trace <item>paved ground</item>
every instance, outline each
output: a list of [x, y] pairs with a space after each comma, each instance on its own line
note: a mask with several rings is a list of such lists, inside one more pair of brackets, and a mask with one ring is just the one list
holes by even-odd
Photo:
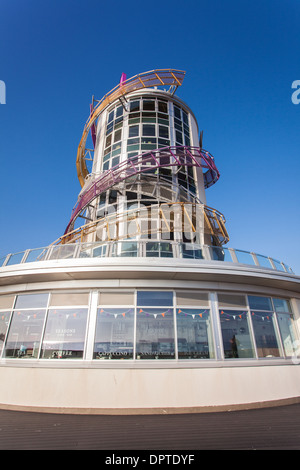
[[174, 453], [178, 450], [262, 450], [300, 450], [300, 404], [255, 410], [197, 414], [138, 416], [98, 416], [31, 413], [0, 410], [0, 450], [106, 450], [108, 455], [112, 455], [112, 451], [127, 451], [127, 455], [132, 455], [129, 450], [137, 450], [170, 451]]

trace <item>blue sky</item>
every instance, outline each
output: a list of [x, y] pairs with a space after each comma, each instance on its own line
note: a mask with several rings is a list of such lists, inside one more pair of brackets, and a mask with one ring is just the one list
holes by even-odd
[[220, 180], [207, 191], [207, 203], [224, 213], [230, 238], [229, 246], [268, 255], [290, 264], [296, 273], [300, 274], [299, 234], [300, 106], [292, 103], [292, 82], [300, 79], [300, 4], [298, 0], [188, 0], [184, 2], [175, 0], [144, 2], [134, 0], [109, 2], [101, 0], [0, 0], [0, 79], [6, 83], [6, 104], [0, 106], [1, 207], [0, 256], [30, 248], [46, 246], [63, 234], [80, 189], [75, 166], [77, 148], [88, 113], [92, 95], [99, 99], [118, 83], [123, 71], [129, 77], [152, 69], [173, 68], [187, 71], [183, 84], [177, 93], [192, 109], [204, 134], [204, 147], [212, 153], [221, 175]]

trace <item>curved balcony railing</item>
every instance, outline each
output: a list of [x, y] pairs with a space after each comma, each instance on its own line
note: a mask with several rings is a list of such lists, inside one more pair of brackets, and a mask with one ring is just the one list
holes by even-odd
[[208, 151], [198, 147], [180, 146], [174, 146], [172, 147], [166, 147], [150, 151], [125, 160], [118, 165], [103, 173], [85, 190], [81, 193], [71, 214], [71, 218], [65, 231], [65, 234], [73, 230], [75, 221], [85, 210], [95, 198], [115, 185], [133, 176], [143, 173], [167, 167], [179, 167], [183, 166], [190, 167], [199, 167], [206, 170], [203, 175], [205, 188], [209, 187], [219, 179], [220, 175], [214, 161], [214, 158]]
[[30, 249], [0, 258], [0, 267], [4, 267], [13, 265], [50, 260], [82, 258], [99, 258], [132, 257], [139, 258], [151, 257], [183, 259], [191, 259], [199, 261], [214, 261], [245, 264], [293, 274], [293, 270], [284, 263], [273, 258], [250, 252], [231, 248], [166, 241], [155, 241], [145, 240], [141, 241], [133, 240], [127, 240], [125, 241], [119, 241], [54, 245], [42, 248]]

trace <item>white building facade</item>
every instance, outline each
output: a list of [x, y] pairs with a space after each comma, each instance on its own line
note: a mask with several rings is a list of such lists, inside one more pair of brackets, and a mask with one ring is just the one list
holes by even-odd
[[[169, 69], [148, 72], [126, 80], [123, 76], [119, 85], [98, 102], [94, 101], [78, 150], [76, 164], [81, 190], [64, 235], [50, 246], [5, 256], [0, 262], [0, 375], [1, 379], [0, 404], [2, 408], [75, 413], [157, 413], [196, 412], [267, 406], [299, 401], [300, 393], [300, 288], [300, 279], [283, 263], [269, 257], [225, 247], [229, 240], [223, 214], [207, 205], [206, 189], [218, 182], [219, 174], [213, 156], [203, 148], [196, 119], [189, 107], [174, 94], [184, 79], [184, 72]], [[90, 135], [93, 145], [88, 149]]]

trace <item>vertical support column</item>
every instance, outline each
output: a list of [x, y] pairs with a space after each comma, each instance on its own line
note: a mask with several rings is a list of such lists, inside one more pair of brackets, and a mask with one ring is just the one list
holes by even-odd
[[218, 304], [217, 293], [213, 292], [209, 294], [211, 306], [212, 320], [213, 333], [215, 342], [216, 352], [216, 360], [224, 360], [223, 343], [222, 338], [221, 325], [220, 327], [219, 315]]
[[98, 290], [97, 292], [96, 290], [91, 292], [90, 296], [89, 317], [88, 316], [87, 332], [88, 332], [86, 340], [86, 347], [85, 360], [90, 360], [90, 362], [93, 358], [94, 344], [95, 333], [96, 329], [97, 314], [98, 294]]

